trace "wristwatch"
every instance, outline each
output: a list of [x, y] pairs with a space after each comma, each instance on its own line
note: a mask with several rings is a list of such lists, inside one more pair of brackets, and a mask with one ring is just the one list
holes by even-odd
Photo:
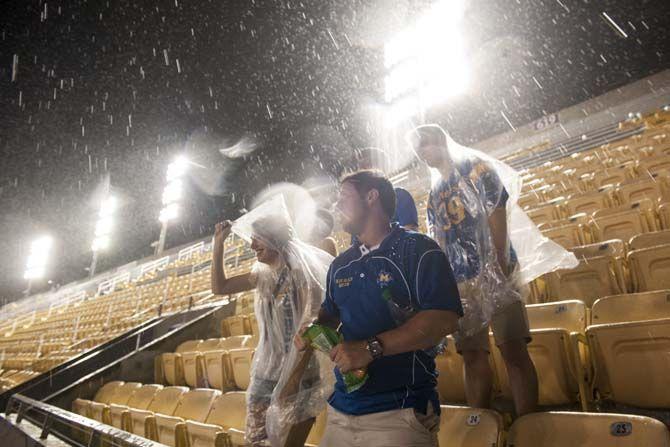
[[383, 347], [380, 341], [377, 337], [372, 337], [367, 340], [367, 345], [366, 347], [372, 356], [373, 360], [377, 360], [383, 356]]

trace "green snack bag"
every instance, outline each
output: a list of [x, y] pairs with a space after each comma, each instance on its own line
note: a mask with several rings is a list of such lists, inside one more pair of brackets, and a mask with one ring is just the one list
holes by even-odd
[[[341, 334], [339, 334], [332, 328], [315, 323], [312, 323], [306, 330], [303, 336], [308, 341], [313, 348], [327, 354], [342, 340]], [[359, 369], [342, 374], [347, 393], [353, 392], [363, 386], [368, 379], [368, 375], [366, 369]]]

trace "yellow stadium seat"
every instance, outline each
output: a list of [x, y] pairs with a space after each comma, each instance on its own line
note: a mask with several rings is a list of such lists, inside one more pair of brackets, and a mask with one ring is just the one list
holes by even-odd
[[[586, 340], [584, 335], [587, 322], [587, 309], [583, 301], [569, 300], [558, 302], [526, 306], [528, 314], [532, 340], [528, 345], [528, 350], [537, 371], [539, 386], [539, 404], [546, 406], [562, 405], [581, 402], [583, 410], [587, 408], [587, 372], [583, 365], [581, 352], [585, 352]], [[502, 395], [511, 399], [512, 394], [506, 369], [499, 349], [491, 350]]]
[[598, 210], [611, 207], [613, 204], [613, 188], [609, 187], [604, 187], [597, 191], [573, 196], [566, 200], [563, 205], [567, 211], [567, 215], [571, 216], [580, 213], [585, 213], [590, 214]]
[[466, 403], [465, 388], [463, 374], [463, 361], [462, 356], [457, 353], [454, 339], [451, 335], [447, 337], [447, 346], [445, 351], [437, 355], [435, 359], [438, 375], [437, 382], [438, 380], [437, 388], [441, 403]]
[[203, 353], [204, 357], [205, 370], [207, 382], [209, 386], [223, 391], [234, 388], [235, 384], [230, 357], [228, 351], [232, 349], [247, 347], [251, 347], [252, 336], [232, 336], [221, 340], [218, 350]]
[[214, 351], [218, 349], [222, 339], [220, 338], [211, 338], [203, 341], [197, 344], [194, 351], [186, 352], [181, 352], [181, 362], [184, 375], [184, 380], [185, 384], [191, 387], [201, 387], [205, 386], [205, 376], [204, 353], [210, 351]]
[[579, 259], [587, 259], [600, 256], [612, 256], [618, 258], [624, 257], [626, 253], [625, 247], [623, 241], [616, 239], [611, 240], [578, 246], [574, 246], [569, 249]]
[[633, 286], [634, 291], [641, 292], [664, 289], [670, 288], [670, 245], [661, 245], [632, 251], [628, 255]]
[[640, 234], [631, 238], [629, 245], [631, 250], [636, 250], [646, 248], [654, 247], [654, 246], [670, 244], [670, 230], [662, 230], [653, 232]]
[[111, 425], [117, 428], [127, 430], [124, 414], [129, 414], [127, 409], [132, 408], [143, 410], [146, 410], [151, 403], [157, 392], [164, 388], [162, 385], [148, 384], [137, 389], [132, 395], [126, 404], [111, 403], [109, 407], [110, 417], [110, 425]]
[[220, 395], [220, 391], [209, 389], [195, 389], [182, 395], [178, 406], [172, 415], [155, 414], [157, 439], [160, 443], [174, 447], [179, 447], [187, 445], [186, 426], [185, 424], [186, 420], [198, 422], [204, 422], [211, 409], [214, 399]]
[[254, 350], [253, 348], [241, 348], [237, 349], [228, 350], [230, 357], [234, 380], [237, 388], [244, 390], [248, 388], [250, 380], [250, 373]]
[[648, 180], [634, 181], [628, 183], [622, 184], [617, 188], [616, 195], [620, 204], [630, 204], [647, 198], [655, 202], [666, 196], [667, 182], [663, 177], [657, 175]]
[[114, 392], [106, 402], [96, 402], [94, 401], [89, 404], [89, 417], [103, 423], [111, 424], [109, 412], [109, 405], [114, 404], [125, 405], [132, 396], [134, 392], [142, 386], [142, 383], [132, 382], [127, 382], [122, 385], [115, 388]]
[[[126, 382], [123, 381], [111, 381], [99, 388], [94, 397], [93, 401], [105, 404], [109, 403], [116, 390]], [[72, 408], [74, 412], [83, 416], [91, 417], [91, 413], [89, 411], [91, 401], [89, 400], [78, 398], [73, 401]]]
[[658, 174], [664, 171], [670, 170], [670, 157], [664, 156], [659, 156], [657, 157], [650, 157], [642, 159], [639, 161], [636, 169], [639, 175], [643, 177], [652, 174]]
[[255, 313], [254, 315], [253, 313], [248, 315], [248, 324], [249, 334], [252, 335], [258, 335], [259, 333], [259, 328], [257, 319]]
[[440, 447], [487, 446], [485, 447], [503, 447], [503, 421], [501, 415], [491, 410], [466, 407], [441, 405], [440, 428], [438, 435], [438, 443]]
[[549, 222], [560, 219], [564, 217], [560, 211], [557, 205], [563, 202], [563, 197], [555, 199], [546, 204], [536, 208], [528, 210], [526, 212], [528, 216], [534, 223], [538, 224], [542, 223]]
[[670, 230], [670, 202], [665, 202], [658, 205], [657, 210], [661, 226], [662, 229], [666, 230]]
[[593, 186], [599, 188], [609, 185], [616, 185], [627, 182], [630, 177], [630, 169], [626, 166], [616, 166], [618, 167], [613, 167], [595, 171], [592, 178]]
[[306, 446], [315, 446], [319, 445], [325, 431], [327, 423], [327, 411], [325, 408], [317, 417], [310, 431], [306, 440]]
[[542, 234], [565, 248], [573, 247], [579, 245], [585, 244], [587, 239], [584, 233], [584, 225], [577, 223], [575, 224], [570, 224], [545, 230], [542, 230]]
[[183, 366], [181, 360], [181, 354], [185, 352], [192, 352], [196, 350], [196, 346], [204, 340], [199, 339], [197, 340], [191, 340], [181, 343], [177, 348], [175, 352], [170, 352], [161, 354], [161, 363], [165, 382], [171, 385], [180, 385], [184, 383], [183, 374]]
[[232, 336], [249, 335], [250, 333], [248, 318], [248, 315], [235, 315], [222, 320], [222, 333], [226, 336]]
[[151, 439], [156, 440], [156, 433], [155, 414], [172, 415], [177, 407], [183, 394], [189, 391], [189, 387], [171, 386], [158, 391], [149, 405], [146, 410], [130, 408], [127, 420], [127, 428], [129, 432]]
[[600, 398], [614, 401], [621, 404], [646, 408], [670, 408], [670, 389], [667, 385], [668, 357], [670, 350], [670, 318], [594, 325], [587, 328], [587, 334], [594, 371], [596, 371], [593, 386]]
[[638, 202], [611, 209], [601, 210], [594, 213], [591, 223], [591, 233], [596, 241], [603, 241], [611, 239], [620, 239], [627, 242], [635, 235], [658, 230], [658, 226], [656, 221], [654, 206], [650, 199], [645, 199]]
[[244, 445], [244, 436], [246, 417], [246, 398], [244, 392], [231, 392], [218, 396], [214, 401], [210, 411], [204, 423], [191, 420], [186, 421], [186, 429], [189, 447], [216, 447], [232, 445]]
[[667, 428], [662, 422], [648, 417], [622, 414], [592, 413], [547, 412], [527, 414], [516, 420], [511, 427], [507, 439], [507, 447], [564, 447], [568, 446], [581, 447], [640, 447], [644, 446], [665, 447], [670, 447], [670, 436]]
[[573, 269], [567, 269], [551, 272], [544, 276], [548, 297], [554, 301], [559, 300], [577, 299], [585, 302], [589, 307], [595, 299], [603, 296], [627, 293], [627, 287], [620, 258], [612, 256], [600, 256], [587, 259], [581, 259], [579, 265]]
[[595, 325], [649, 320], [666, 318], [670, 318], [670, 290], [659, 290], [657, 291], [608, 296], [598, 299], [593, 305], [591, 312], [591, 324]]

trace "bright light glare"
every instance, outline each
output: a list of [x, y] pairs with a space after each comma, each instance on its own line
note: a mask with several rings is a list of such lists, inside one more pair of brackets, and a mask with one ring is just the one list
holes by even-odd
[[177, 218], [179, 214], [179, 208], [177, 203], [171, 203], [165, 207], [160, 211], [159, 220], [160, 222], [165, 223], [169, 221], [173, 220]]
[[96, 224], [95, 236], [98, 237], [108, 235], [111, 231], [113, 223], [111, 217], [102, 217]]
[[110, 243], [110, 236], [108, 235], [104, 235], [100, 236], [97, 236], [93, 241], [92, 246], [92, 250], [95, 252], [103, 250], [105, 250], [109, 247]]
[[[459, 0], [444, 0], [435, 5], [427, 14], [422, 17], [410, 28], [402, 31], [385, 45], [385, 65], [389, 73], [385, 78], [385, 101], [390, 103], [403, 96], [418, 95], [418, 106], [424, 109], [464, 91], [468, 83], [468, 78], [459, 23], [463, 15], [463, 2]], [[395, 117], [389, 117], [388, 121], [396, 121], [416, 111], [403, 106], [389, 112]]]
[[179, 178], [183, 176], [188, 168], [189, 161], [183, 156], [178, 156], [173, 162], [168, 165], [167, 174], [167, 178], [168, 182]]
[[30, 253], [28, 258], [24, 275], [24, 279], [38, 279], [43, 277], [45, 273], [48, 256], [53, 244], [53, 239], [49, 236], [42, 236], [32, 242]]
[[99, 213], [101, 217], [109, 216], [116, 210], [118, 203], [116, 198], [112, 196], [109, 196], [102, 202]]
[[168, 183], [164, 189], [162, 199], [163, 204], [166, 205], [179, 201], [182, 195], [183, 185], [182, 181], [179, 179], [174, 179]]

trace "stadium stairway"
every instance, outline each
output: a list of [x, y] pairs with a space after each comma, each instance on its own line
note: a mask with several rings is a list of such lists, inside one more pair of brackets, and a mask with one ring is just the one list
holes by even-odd
[[199, 338], [216, 330], [224, 319], [234, 313], [234, 303], [224, 300], [185, 312], [154, 318], [122, 335], [104, 344], [82, 354], [0, 395], [0, 409], [5, 409], [11, 396], [16, 394], [64, 408], [70, 408], [75, 398], [92, 398], [96, 391], [102, 384], [121, 376], [127, 381], [133, 380], [146, 383], [152, 382], [154, 377], [154, 358], [158, 353], [174, 351], [179, 344], [190, 339]]

